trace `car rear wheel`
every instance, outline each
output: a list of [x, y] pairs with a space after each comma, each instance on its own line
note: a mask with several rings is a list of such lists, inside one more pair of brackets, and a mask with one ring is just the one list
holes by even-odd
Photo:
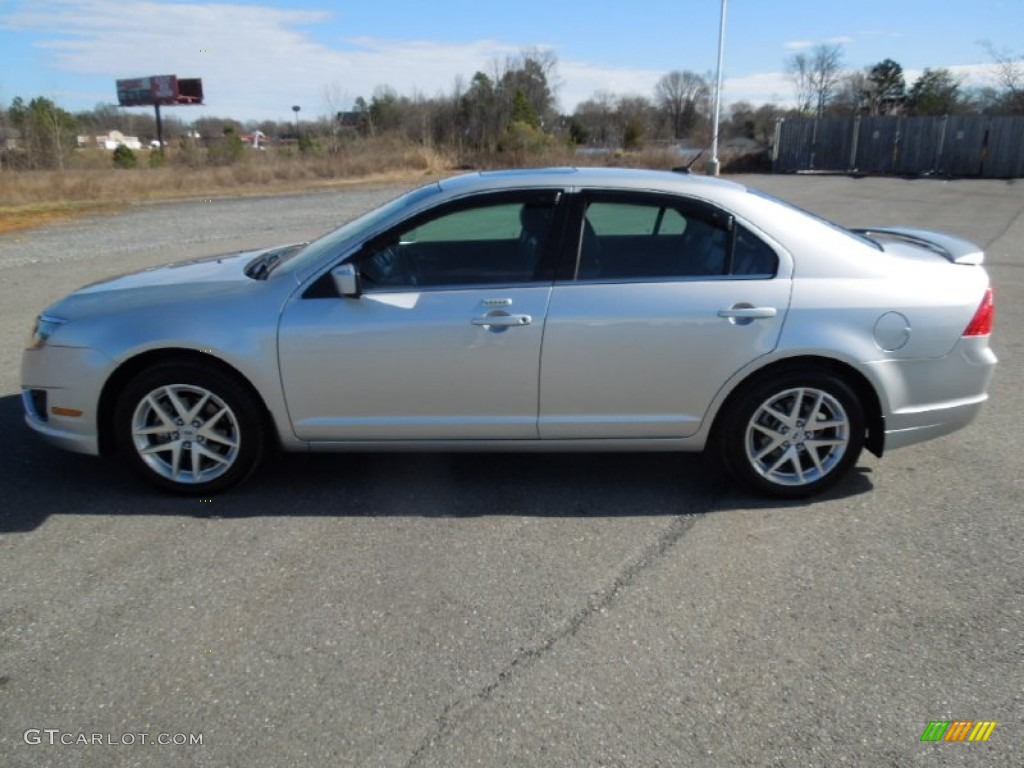
[[718, 436], [718, 445], [722, 460], [736, 479], [753, 490], [781, 497], [800, 498], [820, 493], [840, 480], [856, 462], [863, 448], [865, 428], [863, 407], [853, 390], [839, 377], [824, 371], [809, 369], [787, 371], [760, 378], [740, 391], [729, 403]]
[[262, 457], [266, 441], [266, 433], [257, 399], [230, 374], [188, 362], [159, 364], [140, 373], [122, 392], [115, 413], [115, 428], [118, 445], [135, 471], [148, 481], [164, 489], [187, 495], [202, 495], [220, 492], [242, 481], [252, 473]]

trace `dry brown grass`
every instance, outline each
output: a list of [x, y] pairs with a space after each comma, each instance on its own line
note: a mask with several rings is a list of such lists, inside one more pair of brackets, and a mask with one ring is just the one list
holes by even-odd
[[238, 164], [218, 167], [202, 164], [191, 167], [176, 150], [168, 150], [168, 163], [155, 169], [148, 166], [148, 151], [138, 152], [139, 166], [133, 169], [114, 169], [109, 152], [87, 149], [74, 154], [71, 167], [61, 171], [0, 171], [0, 234], [79, 215], [153, 200], [276, 194], [366, 182], [413, 181], [450, 174], [451, 160], [428, 148], [384, 139], [362, 142], [355, 148], [335, 154], [304, 155], [296, 152], [247, 150]]
[[[530, 153], [453, 157], [430, 148], [385, 136], [344, 145], [337, 153], [306, 154], [272, 148], [262, 152], [247, 149], [239, 162], [225, 166], [208, 165], [203, 151], [170, 149], [165, 166], [150, 168], [148, 151], [138, 151], [139, 167], [125, 170], [113, 168], [110, 152], [99, 150], [76, 151], [69, 168], [62, 171], [0, 171], [0, 234], [83, 214], [114, 210], [126, 205], [155, 200], [277, 194], [367, 182], [395, 182], [408, 183], [450, 175], [458, 168], [491, 168], [515, 166], [558, 166], [592, 165], [670, 169], [681, 164], [681, 158], [672, 151], [654, 148], [635, 152], [615, 152], [586, 156], [565, 145], [549, 144]], [[703, 170], [703, 157], [694, 168]]]
[[111, 203], [55, 203], [30, 206], [0, 207], [0, 235], [44, 225], [81, 215], [111, 213], [117, 211], [121, 206]]

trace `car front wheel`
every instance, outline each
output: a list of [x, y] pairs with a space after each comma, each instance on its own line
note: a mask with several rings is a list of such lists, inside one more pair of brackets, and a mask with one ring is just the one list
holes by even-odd
[[863, 408], [856, 394], [842, 379], [828, 372], [810, 369], [788, 371], [759, 379], [737, 394], [727, 408], [718, 438], [719, 451], [726, 466], [736, 479], [753, 490], [781, 497], [798, 498], [820, 493], [840, 480], [856, 462], [863, 448], [865, 427]]
[[189, 362], [159, 364], [145, 370], [129, 383], [122, 393], [115, 411], [115, 428], [119, 448], [134, 469], [148, 481], [164, 489], [187, 495], [202, 495], [220, 492], [242, 481], [252, 473], [263, 455], [266, 436], [258, 402], [245, 386], [226, 373]]

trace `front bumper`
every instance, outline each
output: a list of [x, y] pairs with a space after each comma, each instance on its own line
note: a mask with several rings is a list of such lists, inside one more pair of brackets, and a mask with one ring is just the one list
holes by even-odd
[[94, 455], [99, 455], [98, 406], [102, 387], [114, 365], [111, 359], [94, 349], [46, 345], [42, 349], [25, 350], [22, 357], [22, 397], [26, 424], [50, 442], [65, 450]]

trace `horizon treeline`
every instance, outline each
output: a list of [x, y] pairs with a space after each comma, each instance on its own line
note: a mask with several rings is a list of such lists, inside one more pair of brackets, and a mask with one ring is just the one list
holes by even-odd
[[[297, 108], [294, 121], [239, 121], [229, 117], [208, 116], [191, 121], [163, 112], [163, 135], [168, 147], [182, 152], [187, 163], [231, 164], [244, 156], [243, 136], [261, 132], [267, 141], [310, 154], [335, 154], [362, 138], [394, 137], [447, 153], [460, 165], [488, 165], [505, 159], [539, 155], [555, 147], [589, 147], [628, 152], [654, 146], [681, 145], [699, 149], [710, 144], [714, 77], [688, 70], [674, 70], [659, 78], [651, 94], [619, 94], [599, 90], [568, 114], [557, 110], [558, 59], [551, 51], [530, 49], [476, 73], [467, 81], [459, 76], [447, 95], [402, 95], [386, 84], [354, 100], [350, 109], [343, 109], [329, 87], [324, 89], [325, 112], [314, 119], [302, 119]], [[971, 88], [946, 68], [929, 68], [909, 84], [899, 63], [890, 57], [860, 70], [845, 70], [841, 45], [824, 45], [790, 56], [784, 64], [795, 95], [793, 107], [739, 100], [723, 105], [721, 137], [755, 148], [769, 146], [778, 118], [803, 116], [1005, 114], [1024, 114], [1024, 59], [986, 45], [995, 65], [996, 85]], [[146, 146], [156, 135], [154, 115], [128, 111], [107, 103], [73, 114], [46, 97], [18, 97], [0, 112], [0, 148], [5, 152], [0, 168], [65, 169], [81, 135], [90, 137], [113, 130], [139, 137]]]

